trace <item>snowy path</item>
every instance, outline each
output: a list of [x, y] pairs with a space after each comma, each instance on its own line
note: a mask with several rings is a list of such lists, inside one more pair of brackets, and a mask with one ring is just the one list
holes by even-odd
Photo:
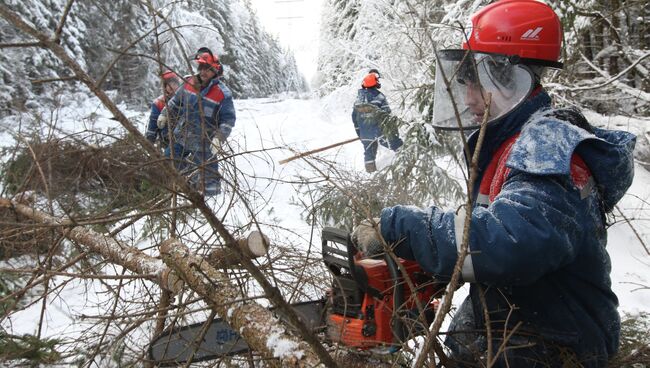
[[[235, 151], [244, 152], [265, 152], [246, 154], [237, 158], [236, 165], [248, 182], [254, 182], [253, 186], [263, 203], [257, 202], [257, 209], [264, 207], [270, 220], [281, 219], [281, 226], [305, 234], [309, 234], [310, 228], [300, 216], [302, 208], [289, 204], [297, 199], [297, 181], [304, 177], [322, 180], [322, 175], [301, 158], [282, 165], [278, 162], [299, 153], [329, 145], [356, 137], [349, 110], [343, 108], [335, 109], [323, 108], [319, 100], [276, 100], [259, 99], [236, 101], [238, 115], [237, 124], [230, 138]], [[363, 172], [363, 149], [360, 141], [351, 143], [325, 151], [310, 157], [323, 158], [335, 163], [337, 168]], [[380, 168], [387, 164], [393, 156], [392, 152], [381, 147], [377, 159]], [[260, 211], [259, 218], [263, 220], [265, 216], [265, 211]]]

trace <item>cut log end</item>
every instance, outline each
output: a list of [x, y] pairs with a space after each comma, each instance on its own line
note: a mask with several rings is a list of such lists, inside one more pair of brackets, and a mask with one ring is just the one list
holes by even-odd
[[248, 235], [246, 243], [247, 243], [247, 247], [251, 254], [255, 256], [255, 257], [259, 257], [266, 254], [270, 244], [269, 240], [267, 236], [258, 231], [253, 231]]

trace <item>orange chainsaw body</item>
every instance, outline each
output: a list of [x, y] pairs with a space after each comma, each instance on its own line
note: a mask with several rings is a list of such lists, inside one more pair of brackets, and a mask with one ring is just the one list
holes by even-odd
[[[419, 318], [418, 301], [421, 308], [425, 309], [429, 318], [434, 315], [437, 301], [434, 297], [441, 289], [441, 285], [433, 282], [433, 278], [425, 273], [416, 262], [399, 259], [414, 287], [414, 291], [403, 281], [396, 283], [385, 260], [381, 259], [361, 259], [358, 252], [354, 258], [355, 281], [358, 290], [352, 290], [354, 285], [340, 280], [347, 275], [336, 276], [330, 294], [330, 311], [327, 317], [327, 332], [330, 340], [353, 348], [366, 349], [381, 346], [399, 345], [408, 336], [413, 336], [413, 326], [418, 323], [420, 332], [429, 326], [415, 320]], [[395, 293], [397, 286], [401, 286], [401, 300], [398, 313], [394, 313]], [[403, 329], [404, 320], [409, 321], [408, 312], [410, 310], [409, 332], [401, 336], [395, 332], [396, 328]], [[401, 325], [396, 326], [396, 321], [402, 319]]]

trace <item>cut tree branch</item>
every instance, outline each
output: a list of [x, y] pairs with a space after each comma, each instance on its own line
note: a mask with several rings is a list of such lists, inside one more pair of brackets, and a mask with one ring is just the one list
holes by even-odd
[[[232, 284], [228, 276], [218, 271], [204, 259], [192, 254], [186, 246], [176, 239], [169, 239], [161, 244], [161, 252], [164, 262], [145, 254], [138, 249], [96, 232], [74, 224], [70, 219], [54, 217], [23, 204], [4, 198], [0, 198], [0, 207], [10, 208], [20, 215], [33, 221], [53, 226], [60, 234], [102, 256], [111, 262], [145, 278], [151, 278], [164, 289], [177, 293], [187, 286], [198, 294], [245, 339], [251, 348], [270, 359], [278, 359], [281, 367], [314, 367], [319, 365], [319, 357], [311, 350], [309, 345], [290, 334], [279, 319], [275, 317], [271, 311], [242, 297], [238, 287]], [[268, 239], [258, 233], [253, 233], [248, 239], [238, 240], [237, 245], [253, 256], [268, 248]], [[276, 344], [267, 343], [270, 337]]]
[[357, 137], [336, 143], [326, 146], [308, 151], [301, 153], [285, 159], [279, 161], [279, 164], [285, 164], [296, 159], [301, 158], [320, 152], [343, 145], [356, 141], [361, 138]]
[[[289, 334], [284, 326], [273, 313], [259, 304], [238, 300], [242, 297], [237, 287], [222, 273], [218, 271], [205, 260], [192, 254], [186, 246], [173, 238], [160, 244], [164, 262], [178, 274], [192, 290], [201, 295], [206, 302], [239, 333], [252, 348], [267, 357], [280, 359], [280, 367], [313, 367], [319, 365], [319, 359], [311, 350], [308, 344]], [[275, 341], [274, 345], [268, 342]]]
[[269, 239], [264, 235], [257, 231], [252, 231], [246, 239], [239, 239], [235, 244], [225, 247], [221, 247], [214, 250], [207, 256], [207, 260], [210, 265], [216, 269], [232, 267], [239, 264], [239, 260], [232, 250], [233, 247], [238, 247], [247, 258], [252, 259], [266, 255], [269, 247]]
[[4, 198], [0, 198], [0, 207], [10, 208], [18, 214], [38, 223], [50, 225], [65, 237], [89, 248], [92, 252], [100, 254], [112, 263], [118, 264], [135, 273], [144, 277], [155, 276], [155, 282], [163, 288], [177, 293], [183, 288], [182, 282], [174, 275], [170, 274], [170, 270], [159, 260], [145, 254], [138, 249], [127, 245], [112, 238], [80, 226], [75, 226], [73, 221], [52, 216], [26, 205]]

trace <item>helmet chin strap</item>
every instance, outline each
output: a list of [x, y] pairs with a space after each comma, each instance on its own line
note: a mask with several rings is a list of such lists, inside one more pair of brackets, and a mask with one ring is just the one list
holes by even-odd
[[546, 68], [544, 66], [538, 65], [528, 65], [529, 68], [533, 74], [535, 79], [534, 81], [537, 86], [541, 83], [541, 79]]

